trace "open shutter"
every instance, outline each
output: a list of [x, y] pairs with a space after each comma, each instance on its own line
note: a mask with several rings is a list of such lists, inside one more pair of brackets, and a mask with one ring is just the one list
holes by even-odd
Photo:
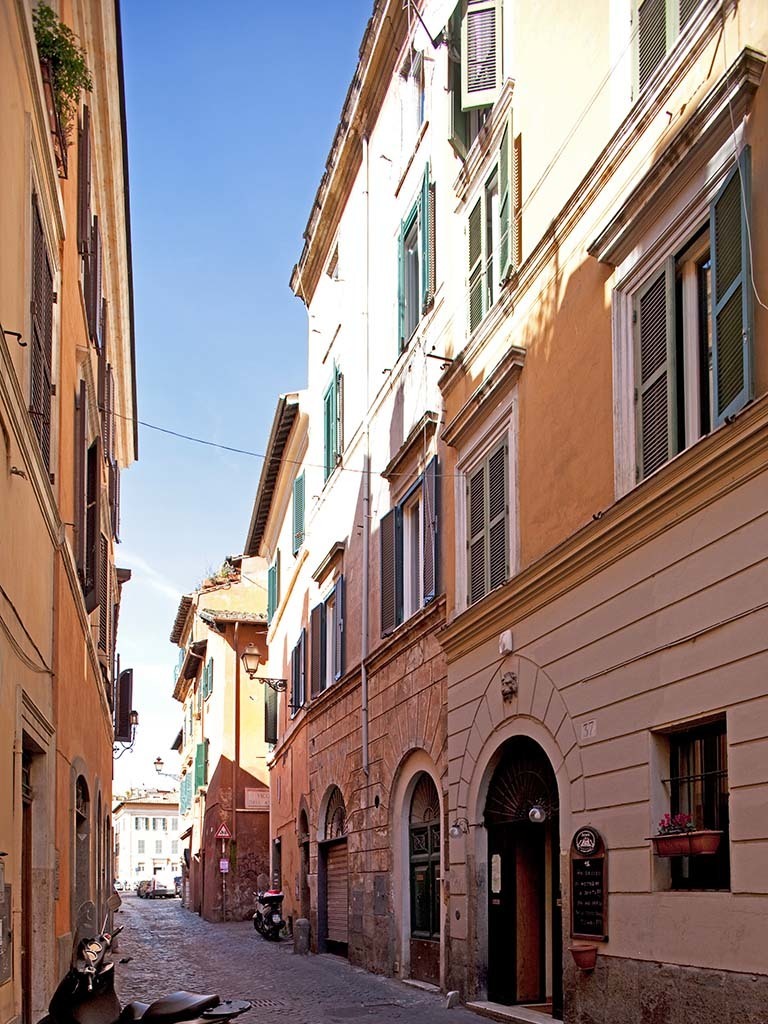
[[99, 520], [100, 466], [101, 461], [98, 440], [87, 449], [86, 482], [85, 537], [85, 566], [83, 587], [86, 611], [91, 614], [99, 603], [97, 582], [98, 572], [99, 532], [98, 528]]
[[305, 516], [305, 477], [303, 472], [294, 480], [293, 491], [293, 555], [297, 554], [304, 540], [305, 530], [304, 524]]
[[306, 668], [307, 664], [306, 647], [306, 629], [302, 628], [298, 645], [299, 653], [299, 686], [300, 706], [304, 705], [306, 701]]
[[77, 236], [78, 252], [82, 254], [89, 254], [91, 247], [91, 149], [90, 126], [90, 112], [88, 107], [84, 106], [82, 112], [82, 121], [79, 134], [78, 145], [78, 203]]
[[424, 172], [419, 199], [419, 230], [421, 245], [421, 300], [422, 314], [426, 311], [432, 303], [434, 296], [430, 289], [432, 257], [430, 242], [430, 169], [428, 163]]
[[462, 23], [461, 43], [462, 105], [465, 110], [492, 104], [498, 95], [502, 78], [502, 57], [501, 0], [468, 0]]
[[634, 309], [636, 361], [637, 443], [638, 479], [644, 478], [666, 463], [677, 452], [675, 346], [675, 279], [674, 258], [670, 258], [666, 264], [636, 296]]
[[461, 5], [457, 4], [456, 8], [449, 21], [448, 32], [448, 79], [447, 86], [450, 93], [451, 105], [451, 112], [450, 143], [461, 158], [465, 157], [469, 147], [468, 142], [469, 136], [468, 117], [462, 106], [462, 79], [460, 55], [461, 51]]
[[276, 564], [274, 563], [268, 569], [267, 617], [268, 625], [272, 621], [276, 608]]
[[335, 585], [334, 592], [335, 596], [333, 611], [334, 615], [333, 632], [334, 639], [333, 662], [333, 679], [338, 680], [343, 674], [345, 669], [344, 608], [344, 579], [341, 575]]
[[405, 222], [401, 222], [398, 240], [398, 353], [402, 352], [405, 346], [406, 341], [405, 316], [405, 256], [404, 252]]
[[402, 604], [401, 583], [402, 573], [399, 569], [399, 563], [402, 559], [400, 537], [398, 508], [394, 508], [382, 518], [380, 527], [381, 575], [381, 635], [386, 636], [394, 630], [402, 617]]
[[101, 327], [102, 305], [102, 260], [101, 237], [98, 217], [94, 216], [92, 221], [91, 238], [91, 253], [89, 257], [89, 269], [87, 281], [86, 307], [90, 339], [100, 351], [102, 347], [102, 331]]
[[85, 380], [81, 380], [75, 404], [75, 487], [76, 491], [75, 518], [75, 536], [76, 560], [81, 586], [85, 584], [87, 559], [86, 550], [87, 487], [87, 423], [87, 389]]
[[133, 669], [126, 669], [119, 674], [116, 685], [115, 700], [115, 740], [123, 742], [131, 742], [131, 731], [130, 714], [132, 709], [133, 695]]
[[206, 697], [210, 696], [213, 690], [213, 674], [214, 666], [213, 659], [209, 658], [206, 666], [207, 670], [206, 691], [205, 695]]
[[342, 373], [339, 368], [335, 366], [335, 389], [336, 393], [335, 398], [335, 463], [340, 462], [344, 447], [343, 415], [344, 413], [344, 378]]
[[97, 570], [99, 617], [98, 648], [103, 652], [109, 653], [109, 622], [110, 618], [109, 611], [110, 568], [109, 561], [109, 547], [107, 539], [103, 534], [99, 534], [99, 550]]
[[750, 277], [749, 228], [750, 204], [750, 149], [746, 147], [711, 205], [710, 230], [712, 261], [712, 329], [715, 425], [719, 425], [745, 405], [753, 396], [752, 361], [752, 293]]
[[32, 298], [31, 302], [32, 328], [30, 399], [30, 413], [34, 430], [38, 438], [46, 470], [50, 470], [51, 464], [50, 440], [51, 422], [53, 316], [53, 276], [36, 196], [32, 197]]
[[468, 560], [468, 603], [471, 604], [483, 597], [487, 590], [486, 575], [486, 526], [487, 522], [486, 505], [486, 466], [485, 462], [471, 474], [467, 487]]
[[509, 578], [508, 509], [508, 469], [507, 446], [505, 441], [489, 456], [487, 464], [488, 500], [488, 570], [489, 590], [493, 590]]
[[423, 591], [425, 604], [433, 600], [438, 592], [438, 475], [437, 477], [438, 461], [436, 456], [429, 461], [424, 474], [422, 510], [424, 547], [423, 556]]
[[636, 92], [641, 91], [655, 70], [663, 60], [667, 50], [667, 0], [644, 0], [637, 6], [637, 53]]
[[112, 534], [115, 541], [119, 543], [120, 515], [120, 470], [114, 459], [109, 465], [109, 497], [111, 513], [111, 520]]
[[325, 643], [325, 609], [324, 604], [320, 603], [311, 610], [310, 617], [310, 684], [312, 697], [317, 696], [324, 688], [324, 660], [323, 656]]
[[195, 780], [194, 784], [195, 790], [205, 784], [206, 750], [206, 742], [197, 743], [196, 749], [195, 764], [194, 768], [195, 772]]
[[483, 315], [482, 241], [482, 200], [478, 199], [469, 214], [467, 234], [468, 238], [468, 280], [469, 302], [469, 329], [472, 333], [480, 322]]
[[335, 455], [336, 449], [336, 371], [334, 366], [334, 376], [324, 395], [324, 480], [328, 479], [335, 467], [336, 461]]
[[271, 686], [264, 685], [264, 739], [267, 744], [275, 745], [277, 742], [277, 725], [278, 693]]
[[514, 250], [513, 242], [512, 191], [513, 146], [512, 115], [511, 110], [501, 141], [499, 157], [499, 238], [500, 268], [501, 282], [505, 282], [513, 268]]

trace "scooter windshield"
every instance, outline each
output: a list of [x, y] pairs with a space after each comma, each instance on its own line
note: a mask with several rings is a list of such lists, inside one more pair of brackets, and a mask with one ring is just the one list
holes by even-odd
[[96, 938], [99, 933], [99, 927], [96, 918], [96, 911], [95, 904], [91, 901], [82, 903], [78, 910], [74, 935], [71, 962], [72, 967], [76, 967], [80, 958], [78, 954], [82, 941]]

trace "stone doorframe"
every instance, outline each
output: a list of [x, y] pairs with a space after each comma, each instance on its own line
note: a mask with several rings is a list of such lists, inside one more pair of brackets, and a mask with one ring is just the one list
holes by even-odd
[[441, 918], [440, 963], [440, 987], [445, 988], [445, 941], [447, 921], [445, 844], [444, 840], [446, 799], [436, 766], [426, 751], [419, 749], [406, 754], [397, 768], [394, 784], [391, 790], [390, 813], [393, 858], [392, 875], [393, 904], [395, 920], [395, 960], [400, 968], [395, 972], [398, 977], [411, 978], [410, 951], [411, 925], [409, 833], [411, 800], [420, 775], [423, 771], [431, 778], [437, 792], [440, 808], [441, 839], [440, 868], [440, 914]]
[[[486, 797], [505, 742], [517, 736], [527, 736], [540, 746], [549, 760], [555, 775], [559, 795], [560, 871], [564, 898], [567, 893], [566, 859], [573, 828], [573, 816], [585, 808], [584, 772], [575, 730], [563, 698], [546, 672], [529, 659], [520, 655], [511, 655], [488, 671], [486, 689], [478, 695], [475, 713], [464, 748], [464, 757], [451, 763], [449, 822], [465, 822], [467, 827], [457, 839], [449, 839], [451, 879], [451, 893], [448, 906], [452, 944], [457, 940], [465, 945], [465, 963], [475, 965], [473, 976], [466, 976], [471, 996], [485, 998], [488, 957], [487, 881], [487, 832], [483, 824]], [[518, 687], [513, 699], [507, 702], [502, 696], [499, 680], [507, 672], [513, 673]], [[564, 939], [568, 935], [567, 908], [564, 902]]]

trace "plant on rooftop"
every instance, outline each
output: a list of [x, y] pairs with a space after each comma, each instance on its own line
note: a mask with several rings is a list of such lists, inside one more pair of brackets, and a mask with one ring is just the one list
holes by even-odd
[[81, 90], [92, 91], [93, 83], [87, 62], [87, 55], [78, 38], [70, 28], [59, 20], [53, 9], [42, 2], [33, 12], [33, 23], [39, 58], [43, 62], [47, 62], [50, 68], [54, 101], [59, 118], [66, 145], [70, 144]]

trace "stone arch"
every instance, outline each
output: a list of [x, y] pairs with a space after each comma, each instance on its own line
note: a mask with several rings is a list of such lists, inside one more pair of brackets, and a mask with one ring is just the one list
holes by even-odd
[[[395, 922], [395, 958], [399, 965], [399, 976], [406, 978], [411, 977], [410, 948], [410, 892], [409, 869], [409, 817], [413, 795], [420, 778], [425, 773], [432, 779], [439, 800], [441, 829], [445, 829], [446, 811], [446, 800], [437, 766], [428, 752], [423, 749], [413, 749], [404, 755], [397, 767], [392, 785], [389, 811], [393, 858], [392, 885]], [[445, 978], [445, 938], [447, 934], [445, 887], [444, 882], [441, 886], [441, 924], [440, 979], [442, 986]], [[445, 844], [441, 842], [441, 879], [447, 878], [444, 849]]]
[[299, 911], [302, 918], [310, 919], [311, 910], [310, 863], [310, 815], [308, 803], [303, 793], [299, 800], [297, 811], [296, 826], [297, 843], [299, 848]]

